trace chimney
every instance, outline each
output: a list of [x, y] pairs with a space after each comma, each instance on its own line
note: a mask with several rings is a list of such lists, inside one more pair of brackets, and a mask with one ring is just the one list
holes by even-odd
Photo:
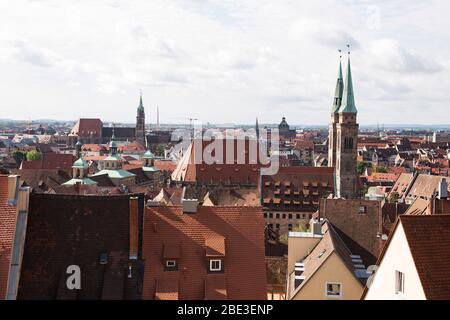
[[16, 205], [19, 191], [19, 180], [20, 176], [18, 175], [9, 175], [8, 178], [8, 204], [11, 205]]
[[198, 199], [185, 199], [186, 189], [186, 187], [184, 187], [182, 193], [182, 205], [183, 213], [196, 213], [197, 211], [198, 203]]
[[438, 189], [438, 199], [447, 199], [448, 197], [448, 183], [446, 179], [445, 178], [441, 178], [441, 181], [439, 182]]
[[130, 230], [129, 237], [129, 259], [138, 259], [138, 243], [139, 233], [138, 228], [139, 222], [138, 207], [139, 209], [138, 197], [130, 197], [129, 206], [129, 226]]
[[320, 220], [313, 219], [311, 225], [311, 231], [315, 237], [315, 235], [322, 235], [322, 225], [320, 221]]
[[184, 213], [197, 213], [198, 201], [197, 199], [182, 199], [183, 214]]

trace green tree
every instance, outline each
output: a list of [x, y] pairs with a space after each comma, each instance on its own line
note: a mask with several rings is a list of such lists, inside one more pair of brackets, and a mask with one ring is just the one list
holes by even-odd
[[160, 145], [157, 145], [155, 149], [155, 155], [159, 157], [163, 157], [164, 156], [164, 152], [165, 150], [164, 146]]
[[368, 168], [372, 168], [372, 164], [367, 162], [361, 161], [363, 162], [358, 162], [357, 165], [357, 171], [359, 175], [365, 174], [364, 173], [365, 169]]
[[36, 150], [34, 150], [27, 152], [26, 157], [26, 158], [28, 161], [41, 160], [42, 156], [42, 154]]
[[12, 153], [12, 155], [16, 162], [17, 163], [19, 164], [26, 159], [26, 153], [22, 151], [18, 150]]
[[379, 173], [387, 173], [387, 169], [385, 167], [381, 166], [377, 166], [376, 168], [376, 172]]

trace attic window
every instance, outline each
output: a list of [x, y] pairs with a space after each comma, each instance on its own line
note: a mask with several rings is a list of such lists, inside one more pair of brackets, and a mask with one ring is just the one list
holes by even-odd
[[329, 298], [340, 298], [342, 295], [342, 285], [339, 283], [326, 283], [326, 297]]
[[358, 214], [365, 214], [366, 212], [366, 207], [364, 206], [359, 206], [358, 209]]
[[100, 261], [99, 261], [101, 265], [104, 265], [108, 263], [108, 256], [107, 252], [102, 252], [100, 255]]
[[405, 280], [404, 273], [403, 273], [399, 271], [395, 271], [395, 294], [404, 293], [404, 282]]
[[165, 270], [168, 271], [174, 271], [178, 270], [178, 268], [176, 260], [166, 260], [165, 263]]
[[210, 261], [210, 271], [221, 271], [222, 269], [222, 261], [219, 259], [213, 259], [211, 260]]

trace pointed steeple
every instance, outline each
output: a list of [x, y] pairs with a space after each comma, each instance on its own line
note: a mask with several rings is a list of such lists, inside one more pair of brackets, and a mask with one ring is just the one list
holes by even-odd
[[259, 128], [258, 117], [256, 117], [256, 121], [255, 128], [257, 138], [259, 138]]
[[357, 113], [357, 111], [355, 103], [353, 87], [352, 80], [351, 68], [350, 57], [350, 51], [348, 54], [348, 61], [346, 79], [345, 78], [343, 97], [341, 106], [339, 110], [339, 113]]
[[[341, 107], [342, 98], [344, 86], [342, 70], [342, 60], [341, 62], [342, 55], [340, 55], [339, 68], [337, 81], [336, 86], [334, 99], [333, 104], [332, 113], [336, 113], [338, 112], [340, 107]], [[341, 50], [338, 51], [341, 53]]]
[[115, 134], [115, 128], [113, 125], [111, 140], [109, 146], [109, 151], [110, 155], [116, 155], [117, 153], [118, 146], [117, 146]]
[[138, 109], [137, 108], [138, 113], [144, 113], [144, 109], [142, 95], [142, 90], [140, 93], [140, 100], [139, 104]]

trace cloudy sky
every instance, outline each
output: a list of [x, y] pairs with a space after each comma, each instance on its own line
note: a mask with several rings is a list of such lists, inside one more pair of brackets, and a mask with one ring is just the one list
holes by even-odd
[[142, 88], [148, 123], [156, 122], [156, 105], [160, 105], [160, 115], [162, 123], [186, 123], [189, 116], [214, 123], [254, 123], [256, 116], [264, 123], [279, 122], [283, 114], [291, 124], [326, 124], [329, 118], [337, 72], [338, 48], [344, 49], [347, 42], [352, 45], [352, 63], [356, 101], [360, 124], [392, 123], [447, 124], [450, 120], [450, 1], [443, 0], [202, 0], [0, 0], [0, 118], [25, 119], [76, 119], [80, 117], [99, 117], [107, 121], [134, 122], [139, 93]]

